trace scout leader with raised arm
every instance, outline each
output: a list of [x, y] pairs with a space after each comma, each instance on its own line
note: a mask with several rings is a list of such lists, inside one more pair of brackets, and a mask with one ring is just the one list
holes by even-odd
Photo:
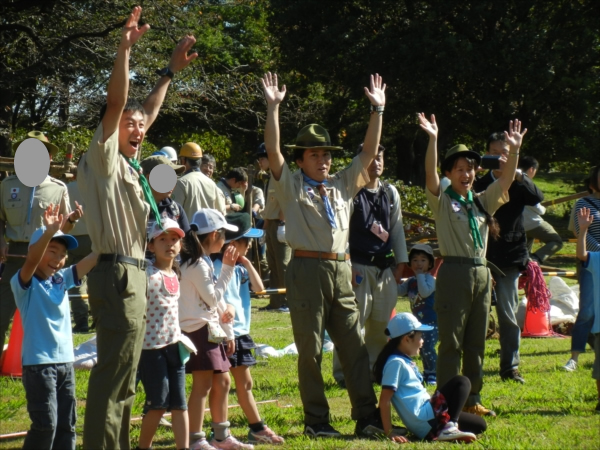
[[368, 353], [361, 335], [359, 314], [351, 282], [352, 275], [347, 251], [349, 230], [350, 207], [354, 197], [369, 180], [367, 169], [376, 155], [381, 134], [383, 109], [385, 104], [385, 87], [379, 75], [372, 76], [370, 89], [364, 88], [372, 110], [362, 152], [356, 156], [348, 167], [333, 176], [329, 175], [333, 150], [342, 149], [332, 145], [328, 131], [316, 124], [306, 125], [298, 134], [295, 145], [287, 146], [294, 150], [293, 159], [301, 169], [292, 174], [280, 151], [279, 105], [285, 97], [286, 89], [278, 90], [277, 76], [269, 73], [262, 79], [267, 103], [267, 117], [265, 129], [265, 141], [275, 194], [286, 219], [286, 239], [292, 249], [292, 256], [285, 279], [294, 337], [299, 354], [298, 365], [300, 394], [304, 410], [305, 434], [312, 436], [336, 436], [340, 434], [330, 425], [329, 406], [325, 395], [321, 366], [323, 333], [327, 330], [337, 348], [352, 406], [352, 419], [357, 420], [356, 433], [362, 435], [376, 428], [382, 431], [381, 421], [376, 408], [376, 398], [371, 384]]
[[132, 46], [149, 29], [149, 25], [138, 27], [141, 11], [141, 7], [135, 7], [123, 28], [115, 62], [107, 90], [107, 104], [87, 153], [83, 155], [78, 167], [78, 182], [82, 197], [86, 205], [87, 224], [93, 251], [99, 254], [98, 264], [88, 277], [89, 299], [92, 314], [97, 320], [98, 363], [93, 369], [90, 376], [85, 417], [83, 443], [84, 448], [130, 449], [129, 423], [135, 392], [135, 376], [145, 332], [146, 288], [147, 283], [144, 256], [146, 241], [146, 224], [148, 213], [153, 214], [160, 224], [160, 215], [149, 186], [136, 158], [147, 130], [156, 118], [173, 75], [187, 66], [197, 55], [188, 53], [195, 41], [194, 36], [187, 36], [179, 42], [172, 55], [168, 67], [159, 72], [159, 80], [143, 104], [128, 98], [129, 76], [129, 58]]
[[444, 260], [436, 280], [435, 310], [438, 318], [439, 338], [437, 369], [437, 383], [441, 386], [460, 373], [462, 356], [462, 374], [471, 381], [471, 391], [463, 411], [483, 416], [495, 416], [495, 413], [482, 405], [480, 393], [483, 385], [483, 364], [491, 298], [491, 276], [488, 262], [485, 258], [489, 232], [496, 240], [500, 232], [496, 222], [491, 215], [509, 200], [508, 191], [515, 177], [519, 151], [526, 128], [521, 134], [521, 122], [517, 120], [510, 122], [505, 138], [510, 148], [506, 162], [502, 164], [502, 175], [481, 194], [474, 194], [472, 187], [481, 156], [462, 145], [457, 145], [448, 150], [440, 169], [452, 184], [442, 191], [437, 170], [437, 144], [438, 128], [433, 114], [430, 122], [422, 113], [418, 115], [421, 127], [430, 136], [425, 161], [427, 199], [434, 216], [440, 251]]

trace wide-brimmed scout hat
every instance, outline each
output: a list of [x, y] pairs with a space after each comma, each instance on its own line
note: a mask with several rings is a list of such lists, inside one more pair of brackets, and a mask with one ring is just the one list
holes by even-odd
[[332, 146], [330, 136], [327, 130], [318, 124], [309, 124], [300, 130], [296, 138], [296, 143], [293, 145], [285, 145], [285, 147], [293, 149], [299, 149], [318, 148], [332, 150], [342, 150], [344, 147]]
[[464, 157], [476, 160], [478, 167], [481, 163], [481, 155], [475, 151], [471, 150], [462, 144], [459, 144], [454, 146], [448, 150], [445, 156], [444, 163], [451, 161], [459, 157]]
[[154, 155], [144, 159], [140, 164], [144, 172], [149, 174], [154, 168], [159, 165], [164, 164], [174, 169], [177, 174], [182, 174], [185, 170], [185, 166], [175, 164], [169, 159], [166, 156]]
[[230, 213], [225, 217], [228, 223], [237, 227], [238, 231], [232, 231], [226, 230], [225, 235], [225, 243], [228, 243], [232, 241], [237, 240], [243, 237], [248, 238], [259, 238], [263, 236], [264, 232], [263, 230], [252, 227], [250, 214], [243, 212], [238, 212], [234, 213]]
[[24, 139], [14, 143], [12, 147], [15, 152], [20, 144], [25, 140], [29, 138], [34, 138], [40, 140], [44, 145], [52, 156], [54, 156], [58, 153], [59, 149], [56, 145], [52, 144], [46, 136], [40, 131], [34, 131], [27, 132], [27, 137]]

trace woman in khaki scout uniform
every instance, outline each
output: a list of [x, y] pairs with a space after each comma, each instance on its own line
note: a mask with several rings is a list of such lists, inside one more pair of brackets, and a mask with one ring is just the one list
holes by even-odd
[[[46, 208], [51, 204], [60, 205], [60, 215], [69, 216], [61, 228], [63, 232], [68, 233], [81, 215], [78, 209], [72, 216], [69, 202], [69, 198], [66, 185], [62, 182], [49, 176], [39, 185], [32, 188], [23, 184], [15, 174], [8, 177], [0, 183], [0, 262], [5, 264], [0, 283], [0, 339], [3, 344], [5, 336], [16, 310], [16, 306], [10, 284], [10, 280], [24, 264], [30, 239], [33, 232], [43, 225], [43, 215]], [[49, 151], [50, 159], [58, 152], [58, 147], [50, 142], [44, 134], [38, 131], [28, 132], [27, 138], [34, 138], [40, 140]], [[13, 150], [17, 150], [22, 141], [13, 144]], [[0, 345], [0, 357], [3, 351], [3, 345]]]
[[286, 219], [286, 239], [292, 249], [293, 255], [286, 273], [287, 298], [291, 316], [294, 338], [299, 354], [298, 365], [299, 385], [304, 411], [305, 433], [311, 437], [340, 435], [330, 424], [329, 407], [325, 394], [321, 367], [323, 334], [327, 330], [338, 350], [352, 406], [352, 419], [357, 420], [356, 433], [362, 435], [382, 430], [381, 418], [376, 408], [376, 399], [370, 379], [368, 354], [360, 332], [360, 319], [351, 282], [351, 272], [347, 250], [348, 242], [350, 205], [355, 195], [369, 180], [367, 169], [376, 155], [381, 134], [382, 118], [385, 101], [385, 87], [379, 75], [371, 76], [371, 89], [364, 90], [371, 103], [371, 114], [362, 152], [354, 158], [350, 166], [330, 177], [331, 150], [342, 148], [332, 146], [328, 133], [323, 127], [313, 124], [304, 127], [298, 134], [295, 145], [288, 146], [294, 149], [294, 158], [301, 170], [291, 173], [280, 151], [279, 136], [278, 110], [286, 92], [285, 87], [280, 91], [277, 84], [277, 75], [264, 75], [263, 84], [267, 105], [267, 117], [265, 129], [265, 141], [275, 194]]
[[463, 410], [482, 416], [495, 416], [494, 412], [481, 405], [480, 392], [482, 388], [484, 350], [491, 299], [491, 277], [485, 257], [489, 231], [498, 234], [497, 224], [491, 216], [500, 206], [508, 201], [508, 190], [514, 179], [518, 161], [519, 149], [526, 129], [521, 132], [521, 123], [517, 120], [509, 122], [509, 131], [504, 133], [510, 148], [508, 157], [501, 161], [503, 171], [501, 177], [487, 188], [482, 194], [474, 195], [472, 187], [481, 156], [462, 145], [453, 146], [447, 153], [442, 165], [442, 172], [451, 182], [450, 186], [442, 193], [437, 167], [437, 142], [438, 128], [433, 114], [429, 122], [421, 112], [419, 119], [421, 128], [429, 134], [429, 143], [426, 156], [426, 194], [436, 222], [437, 237], [444, 262], [439, 271], [436, 281], [436, 298], [435, 307], [438, 317], [439, 336], [440, 342], [438, 353], [437, 374], [438, 385], [443, 385], [460, 372], [462, 355], [462, 374], [471, 381], [471, 393]]
[[92, 370], [89, 380], [84, 424], [83, 445], [86, 449], [104, 448], [126, 450], [130, 448], [129, 425], [135, 390], [136, 373], [146, 326], [145, 321], [147, 280], [145, 271], [146, 223], [149, 211], [160, 223], [160, 216], [149, 185], [136, 158], [146, 133], [156, 118], [172, 77], [191, 62], [197, 55], [186, 55], [196, 41], [192, 35], [181, 40], [173, 52], [168, 67], [159, 71], [160, 79], [143, 104], [128, 98], [129, 76], [129, 59], [131, 47], [150, 27], [146, 24], [138, 29], [141, 7], [135, 7], [122, 30], [122, 36], [108, 87], [106, 108], [88, 150], [82, 157], [78, 167], [79, 188], [87, 209], [86, 223], [94, 252], [100, 254], [95, 268], [88, 276], [89, 301], [92, 314], [96, 320], [98, 363]]

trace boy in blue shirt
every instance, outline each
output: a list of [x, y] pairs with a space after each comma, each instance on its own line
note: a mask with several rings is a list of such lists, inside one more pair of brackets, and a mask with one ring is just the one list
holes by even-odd
[[595, 409], [596, 413], [600, 413], [600, 252], [588, 252], [586, 248], [586, 237], [587, 231], [594, 219], [590, 212], [589, 208], [583, 207], [577, 212], [579, 228], [579, 232], [576, 251], [577, 258], [581, 260], [583, 264], [583, 269], [589, 271], [592, 277], [592, 294], [595, 317], [591, 332], [595, 335], [595, 343], [594, 347], [595, 353], [595, 358], [593, 366], [592, 376], [596, 381], [598, 396], [598, 402]]
[[90, 254], [76, 265], [64, 269], [68, 250], [76, 248], [78, 244], [74, 237], [61, 232], [60, 228], [65, 219], [59, 212], [59, 207], [51, 204], [44, 213], [43, 221], [44, 225], [32, 234], [25, 263], [10, 281], [16, 304], [21, 314], [24, 333], [22, 348], [23, 375], [22, 380], [26, 393], [27, 407], [32, 423], [24, 442], [23, 449], [75, 449], [76, 441], [75, 429], [76, 415], [75, 380], [73, 365], [74, 360], [69, 303], [67, 290], [80, 284], [80, 279], [92, 269], [96, 262], [97, 254]]

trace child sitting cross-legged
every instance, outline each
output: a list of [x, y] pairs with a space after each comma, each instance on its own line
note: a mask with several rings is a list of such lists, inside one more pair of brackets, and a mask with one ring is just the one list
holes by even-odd
[[382, 385], [379, 405], [384, 432], [392, 441], [400, 443], [408, 442], [405, 437], [397, 434], [392, 427], [390, 405], [393, 405], [407, 429], [420, 439], [444, 441], [459, 441], [470, 442], [476, 440], [476, 435], [485, 431], [487, 427], [486, 422], [479, 416], [461, 411], [467, 399], [471, 388], [469, 379], [463, 376], [454, 376], [431, 396], [422, 385], [423, 378], [412, 358], [417, 355], [423, 343], [422, 332], [431, 330], [431, 326], [423, 325], [411, 313], [400, 313], [391, 319], [385, 333], [391, 338], [381, 352], [374, 367], [376, 382]]
[[246, 213], [231, 213], [226, 216], [227, 223], [238, 228], [238, 231], [225, 231], [225, 237], [226, 241], [221, 254], [215, 259], [215, 273], [219, 274], [221, 270], [223, 253], [230, 247], [235, 248], [239, 255], [234, 268], [234, 273], [228, 284], [224, 297], [225, 302], [236, 310], [233, 325], [233, 329], [235, 337], [235, 349], [233, 354], [228, 357], [231, 365], [230, 371], [235, 381], [238, 401], [249, 423], [248, 441], [252, 444], [284, 444], [284, 439], [273, 431], [261, 420], [252, 391], [253, 382], [249, 368], [257, 363], [251, 351], [255, 348], [255, 344], [250, 334], [251, 311], [250, 284], [256, 292], [264, 289], [260, 276], [246, 256], [250, 245], [250, 239], [262, 237], [263, 230], [252, 228], [250, 215]]
[[80, 284], [82, 279], [96, 264], [97, 254], [91, 253], [76, 265], [64, 268], [68, 251], [78, 246], [76, 238], [59, 230], [66, 219], [59, 212], [59, 205], [51, 205], [44, 212], [43, 220], [44, 226], [36, 230], [32, 235], [27, 256], [24, 265], [11, 279], [11, 286], [22, 320], [23, 329], [22, 358], [23, 369], [22, 380], [26, 394], [27, 406], [32, 423], [24, 442], [23, 449], [75, 449], [76, 443], [75, 425], [76, 421], [75, 377], [73, 365], [74, 359], [68, 289]]

